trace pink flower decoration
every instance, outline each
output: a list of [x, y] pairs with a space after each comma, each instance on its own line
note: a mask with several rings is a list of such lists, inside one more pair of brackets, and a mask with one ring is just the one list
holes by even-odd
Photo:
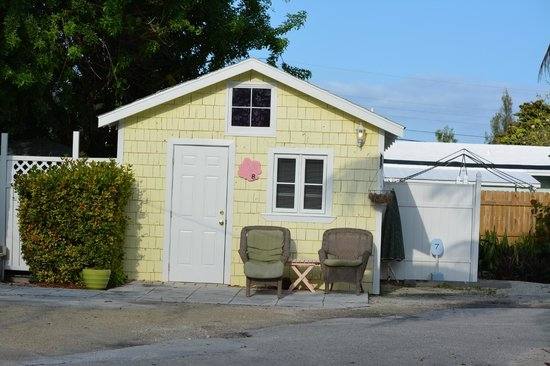
[[258, 179], [262, 172], [260, 162], [253, 160], [249, 158], [245, 158], [242, 162], [239, 168], [238, 172], [238, 176], [250, 182], [254, 181]]

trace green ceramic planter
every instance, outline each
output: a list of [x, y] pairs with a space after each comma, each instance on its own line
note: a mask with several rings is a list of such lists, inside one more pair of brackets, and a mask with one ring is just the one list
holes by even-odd
[[82, 279], [87, 289], [106, 289], [108, 283], [110, 278], [111, 270], [104, 270], [98, 269], [84, 268], [81, 273]]

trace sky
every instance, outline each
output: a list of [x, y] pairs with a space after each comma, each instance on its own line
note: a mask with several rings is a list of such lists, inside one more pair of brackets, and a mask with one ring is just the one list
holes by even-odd
[[[311, 82], [336, 94], [366, 107], [406, 127], [405, 139], [435, 141], [434, 131], [447, 125], [453, 128], [459, 142], [483, 143], [485, 132], [490, 131], [489, 121], [501, 104], [500, 97], [506, 88], [512, 97], [515, 112], [521, 103], [550, 95], [550, 80], [537, 81], [539, 66], [550, 41], [550, 0], [499, 1], [441, 0], [334, 1], [322, 0], [274, 0], [271, 14], [273, 23], [278, 24], [290, 11], [305, 10], [309, 16], [304, 28], [288, 34], [290, 44], [283, 56], [285, 63], [310, 69], [313, 74]], [[267, 56], [264, 50], [252, 54], [259, 58]]]

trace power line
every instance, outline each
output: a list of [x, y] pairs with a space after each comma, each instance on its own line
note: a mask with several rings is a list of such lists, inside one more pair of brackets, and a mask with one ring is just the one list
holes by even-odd
[[402, 115], [396, 115], [392, 114], [392, 119], [407, 120], [407, 119], [418, 120], [431, 123], [439, 123], [458, 124], [467, 125], [484, 126], [484, 125], [488, 126], [488, 123], [478, 122], [470, 122], [458, 121], [446, 119], [436, 119], [438, 120], [431, 119], [427, 119], [423, 117]]
[[[401, 104], [411, 105], [418, 106], [425, 106], [441, 108], [454, 108], [447, 106], [443, 106], [439, 104], [421, 103], [408, 101], [405, 102], [397, 100], [388, 100], [386, 101]], [[335, 90], [327, 89], [326, 90], [334, 94], [345, 97], [354, 98], [358, 98], [368, 100], [372, 100], [372, 98], [367, 97], [359, 95], [349, 94], [342, 94]], [[474, 107], [469, 106], [468, 109], [473, 110], [485, 111], [490, 113], [494, 113], [498, 110], [496, 108], [494, 109]], [[382, 106], [378, 105], [378, 108], [382, 108]], [[457, 109], [460, 109], [460, 107], [453, 107]]]
[[441, 115], [458, 117], [471, 118], [487, 118], [487, 116], [476, 115], [468, 114], [464, 114], [449, 112], [443, 112], [424, 110], [409, 109], [405, 108], [391, 107], [378, 107], [378, 109], [386, 109], [407, 112], [414, 112], [430, 114], [436, 114]]
[[[436, 111], [423, 110], [402, 108], [394, 107], [390, 107], [378, 106], [377, 109], [390, 109], [398, 111], [411, 112], [447, 115], [468, 118], [488, 118], [488, 116], [475, 115], [465, 114], [460, 114], [454, 113], [450, 111], [448, 113]], [[439, 123], [441, 122], [455, 124], [478, 125], [484, 125], [488, 122], [470, 122], [451, 120], [446, 119], [430, 120], [424, 117], [401, 115], [397, 115], [391, 114], [392, 118], [396, 118], [413, 119], [422, 120], [428, 122]], [[353, 95], [354, 98], [361, 98], [366, 99], [368, 98], [357, 96], [359, 95]], [[339, 94], [342, 96], [353, 97], [350, 95], [345, 95]], [[332, 92], [337, 94], [329, 89], [328, 91]]]
[[[364, 70], [347, 68], [337, 67], [315, 64], [306, 63], [295, 60], [290, 60], [294, 64], [299, 64], [300, 66], [324, 68], [326, 69], [356, 73], [368, 74], [388, 77], [404, 79], [408, 79], [436, 83], [449, 84], [490, 88], [502, 90], [505, 89], [519, 91], [523, 91], [534, 92], [538, 93], [541, 91], [536, 89], [522, 88], [510, 88], [502, 85], [475, 83], [469, 83], [465, 82], [441, 79], [426, 78], [420, 77], [408, 76], [384, 73], [370, 71]], [[260, 59], [266, 59], [265, 57]]]
[[[459, 116], [475, 118], [486, 118], [488, 115], [479, 115], [473, 114], [457, 113], [449, 110], [445, 111], [426, 110], [412, 109], [395, 107], [387, 106], [374, 105], [374, 109], [387, 109], [404, 111], [417, 112], [433, 114], [439, 114], [446, 115]], [[367, 97], [362, 97], [358, 95], [346, 95], [338, 94], [338, 95], [346, 97], [363, 99], [368, 100], [372, 100]], [[337, 92], [330, 91], [336, 94]], [[495, 113], [494, 109], [492, 112]], [[442, 107], [445, 108], [447, 107]]]
[[[454, 135], [457, 136], [467, 137], [480, 138], [485, 138], [485, 136], [474, 135], [464, 134], [455, 133]], [[416, 130], [412, 129], [406, 129], [406, 131], [408, 131], [420, 133], [424, 133], [435, 134], [435, 131]]]
[[[404, 108], [392, 107], [378, 106], [377, 109], [390, 109], [398, 111], [423, 113], [447, 115], [468, 118], [487, 118], [487, 116], [478, 115], [470, 114], [465, 114], [455, 113], [451, 111], [447, 112], [443, 112], [426, 110], [410, 109]], [[392, 117], [401, 118], [417, 119], [421, 119], [426, 121], [437, 122], [441, 122], [461, 124], [478, 125], [483, 125], [488, 122], [469, 122], [450, 120], [443, 119], [443, 120], [438, 119], [437, 121], [433, 120], [428, 120], [423, 117], [408, 116], [400, 115], [393, 115], [392, 113]], [[345, 97], [349, 97], [365, 99], [369, 99], [369, 98], [356, 95], [352, 95], [338, 94]], [[327, 90], [331, 92], [337, 94], [337, 92], [332, 91], [329, 89]]]

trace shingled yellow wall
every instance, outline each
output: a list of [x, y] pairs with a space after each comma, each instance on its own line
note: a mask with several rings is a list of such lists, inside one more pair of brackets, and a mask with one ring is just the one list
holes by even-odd
[[[164, 244], [166, 168], [167, 160], [167, 140], [171, 138], [228, 139], [234, 140], [236, 146], [235, 173], [242, 159], [250, 157], [261, 162], [264, 172], [258, 181], [248, 182], [235, 175], [234, 186], [232, 245], [231, 285], [243, 285], [245, 281], [242, 264], [237, 252], [241, 227], [248, 225], [279, 225], [289, 228], [294, 242], [292, 246], [293, 255], [302, 258], [317, 258], [323, 232], [331, 227], [347, 227], [367, 229], [375, 234], [375, 211], [368, 198], [368, 189], [377, 189], [377, 171], [379, 164], [379, 129], [297, 91], [268, 79], [255, 72], [248, 72], [231, 81], [269, 82], [277, 87], [277, 137], [238, 137], [225, 135], [227, 82], [222, 82], [156, 107], [124, 120], [123, 125], [123, 163], [132, 165], [137, 181], [136, 190], [128, 209], [131, 219], [127, 234], [125, 268], [129, 278], [152, 281], [162, 281], [162, 253]], [[313, 223], [265, 221], [262, 215], [266, 210], [266, 202], [268, 151], [274, 147], [298, 147], [333, 149], [334, 156], [332, 216], [337, 218], [330, 224]], [[366, 143], [361, 149], [356, 146], [356, 129], [360, 123], [367, 129]], [[371, 257], [364, 280], [367, 289], [371, 289], [373, 261]], [[320, 281], [320, 273], [313, 275]]]

